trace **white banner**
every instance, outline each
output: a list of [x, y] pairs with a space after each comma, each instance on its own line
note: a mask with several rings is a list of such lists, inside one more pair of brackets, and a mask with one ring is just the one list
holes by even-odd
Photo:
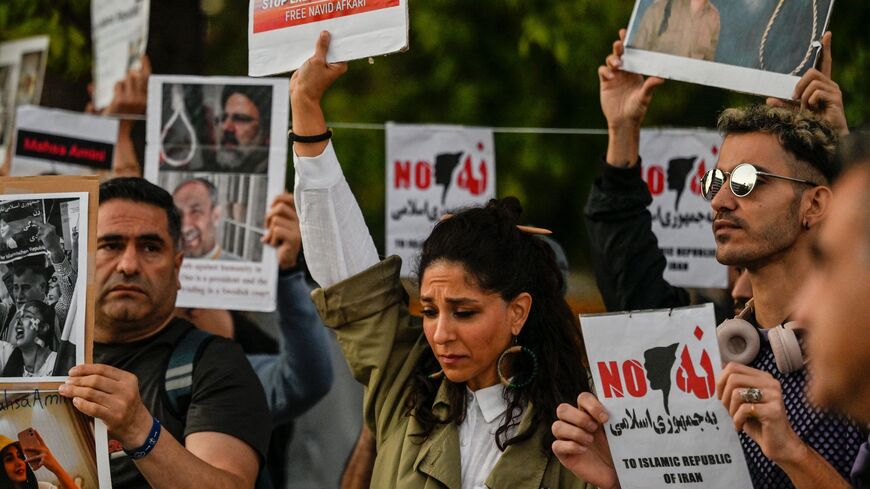
[[581, 325], [597, 395], [608, 412], [609, 419], [604, 426], [616, 470], [622, 487], [664, 488], [685, 487], [712, 489], [752, 488], [743, 452], [729, 414], [715, 393], [715, 378], [722, 371], [712, 304], [687, 308], [647, 312], [581, 316]]
[[443, 214], [464, 206], [483, 204], [495, 197], [495, 151], [492, 129], [437, 125], [403, 125], [388, 122], [386, 129], [387, 162], [386, 177], [386, 255], [398, 255], [403, 259], [402, 276], [411, 276], [423, 242]]
[[706, 171], [715, 167], [721, 142], [721, 136], [713, 130], [654, 129], [641, 131], [640, 152], [642, 159], [642, 173], [654, 200], [649, 210], [652, 217], [652, 228], [668, 263], [664, 278], [674, 286], [706, 288], [727, 288], [727, 267], [718, 263], [715, 258], [716, 247], [712, 230], [713, 214], [710, 203], [701, 196], [699, 180]]
[[16, 143], [12, 158], [11, 175], [40, 175], [50, 173], [66, 175], [106, 173], [110, 171], [119, 128], [119, 120], [76, 112], [30, 106], [21, 106], [17, 110]]
[[108, 106], [112, 99], [115, 84], [125, 78], [129, 70], [139, 67], [141, 58], [145, 54], [148, 38], [150, 11], [150, 2], [146, 0], [91, 0], [92, 35], [94, 55], [93, 71], [95, 108], [102, 109]]
[[148, 100], [147, 143], [144, 176], [173, 194], [176, 205], [182, 213], [182, 231], [185, 256], [180, 276], [182, 286], [176, 303], [180, 307], [265, 311], [275, 309], [278, 266], [275, 249], [262, 243], [266, 212], [276, 197], [284, 190], [288, 143], [289, 80], [284, 78], [257, 79], [238, 77], [150, 76]]
[[4, 151], [12, 132], [16, 107], [29, 104], [38, 105], [40, 100], [45, 71], [49, 40], [49, 36], [39, 36], [8, 42], [0, 43], [0, 155]]
[[250, 0], [248, 36], [249, 42], [249, 76], [264, 76], [292, 71], [300, 66], [313, 54], [316, 41], [321, 31], [330, 31], [331, 41], [327, 58], [329, 62], [340, 62], [393, 53], [407, 49], [409, 29], [408, 0]]

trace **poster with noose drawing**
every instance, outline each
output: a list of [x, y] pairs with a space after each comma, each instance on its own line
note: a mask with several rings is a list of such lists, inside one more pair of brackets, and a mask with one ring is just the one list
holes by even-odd
[[816, 65], [822, 50], [821, 42], [830, 18], [834, 0], [636, 0], [627, 33], [623, 67], [627, 71], [789, 100], [800, 77]]
[[263, 243], [266, 232], [265, 214], [277, 196], [284, 190], [288, 146], [289, 80], [277, 78], [153, 76], [149, 78], [147, 140], [144, 176], [170, 193], [181, 214], [181, 240], [185, 257], [180, 274], [181, 288], [177, 300], [178, 307], [256, 311], [275, 310], [278, 264], [275, 248]]

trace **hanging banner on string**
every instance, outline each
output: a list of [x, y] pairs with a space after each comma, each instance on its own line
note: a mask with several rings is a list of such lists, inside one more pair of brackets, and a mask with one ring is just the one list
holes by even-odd
[[103, 109], [109, 105], [113, 97], [115, 84], [125, 78], [129, 70], [139, 68], [147, 47], [150, 12], [150, 2], [146, 0], [91, 0], [92, 35], [94, 56], [93, 70], [94, 88], [94, 103], [96, 109]]
[[8, 42], [0, 43], [0, 155], [9, 142], [14, 124], [15, 108], [22, 105], [39, 105], [45, 72], [49, 40], [49, 36], [37, 36]]
[[437, 125], [405, 125], [388, 123], [386, 127], [387, 164], [386, 175], [386, 255], [398, 255], [403, 259], [402, 276], [410, 276], [424, 241], [443, 214], [464, 206], [484, 204], [495, 197], [495, 151], [492, 129]]
[[284, 188], [288, 145], [289, 79], [257, 79], [238, 77], [151, 76], [149, 80], [147, 138], [144, 177], [170, 192], [182, 215], [182, 239], [185, 258], [180, 273], [181, 288], [177, 300], [178, 307], [259, 311], [275, 310], [278, 266], [275, 248], [264, 244], [265, 212]]
[[321, 31], [329, 31], [332, 37], [327, 58], [329, 62], [340, 62], [394, 53], [407, 49], [409, 29], [408, 0], [250, 0], [249, 19], [249, 76], [264, 76], [292, 71], [298, 68], [313, 54], [316, 41]]
[[49, 174], [80, 175], [108, 173], [111, 169], [119, 127], [119, 120], [76, 112], [30, 106], [18, 107], [17, 116], [15, 146], [12, 157], [11, 175], [20, 176]]
[[821, 50], [821, 39], [827, 27], [835, 0], [790, 1], [782, 0], [702, 0], [697, 2], [665, 0], [636, 0], [627, 32], [626, 49], [622, 60], [624, 69], [633, 72], [789, 100], [800, 77], [815, 65]]
[[752, 487], [743, 451], [729, 413], [715, 395], [715, 378], [722, 371], [712, 304], [687, 308], [637, 313], [625, 313], [581, 316], [581, 326], [597, 395], [607, 412], [609, 419], [603, 426], [621, 487], [730, 489]]
[[667, 281], [676, 286], [706, 288], [727, 288], [727, 268], [716, 261], [715, 255], [716, 247], [712, 229], [713, 213], [709, 202], [702, 198], [699, 180], [706, 171], [715, 167], [722, 138], [716, 131], [695, 129], [652, 129], [641, 131], [640, 150], [642, 157], [642, 174], [654, 199], [649, 209], [652, 217], [652, 228], [668, 264], [664, 276]]

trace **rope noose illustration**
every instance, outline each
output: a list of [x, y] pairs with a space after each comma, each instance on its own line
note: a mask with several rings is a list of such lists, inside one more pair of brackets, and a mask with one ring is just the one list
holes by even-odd
[[[172, 87], [171, 98], [171, 105], [173, 113], [167, 122], [161, 134], [161, 157], [169, 166], [178, 167], [188, 164], [193, 158], [198, 148], [198, 142], [194, 127], [192, 125], [186, 112], [183, 90], [181, 85], [176, 85]], [[187, 152], [183, 157], [176, 159], [169, 156], [169, 152], [166, 149], [166, 141], [172, 127], [179, 120], [190, 136], [190, 144]]]
[[[810, 59], [816, 46], [816, 37], [818, 33], [818, 0], [812, 0], [812, 10], [813, 16], [812, 31], [808, 48], [804, 57], [796, 67], [789, 74], [796, 75], [800, 70]], [[765, 54], [767, 39], [785, 3], [785, 0], [779, 0], [779, 1], [766, 27], [761, 40], [759, 51], [759, 60], [761, 69], [766, 70], [765, 61]]]

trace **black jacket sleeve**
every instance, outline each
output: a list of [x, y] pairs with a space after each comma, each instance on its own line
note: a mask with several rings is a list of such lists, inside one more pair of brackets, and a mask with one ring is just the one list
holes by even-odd
[[667, 264], [652, 230], [652, 220], [648, 209], [652, 199], [646, 184], [641, 177], [640, 160], [636, 166], [624, 169], [614, 167], [603, 162], [602, 174], [594, 182], [585, 210], [586, 226], [591, 247], [592, 262], [598, 286], [608, 311], [615, 311], [668, 308], [691, 305], [690, 295], [686, 289], [672, 286], [662, 277]]

